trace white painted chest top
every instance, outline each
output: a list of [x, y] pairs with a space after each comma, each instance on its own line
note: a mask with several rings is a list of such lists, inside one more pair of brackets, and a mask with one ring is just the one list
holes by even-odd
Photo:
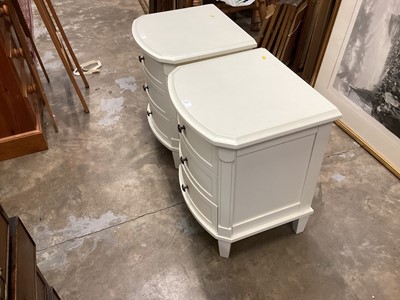
[[157, 138], [168, 148], [173, 151], [175, 164], [178, 165], [178, 150], [179, 138], [176, 132], [176, 112], [170, 100], [167, 83], [168, 74], [176, 67], [183, 64], [255, 48], [256, 44], [255, 40], [217, 8], [213, 4], [146, 15], [137, 18], [132, 25], [132, 35], [144, 54], [139, 56], [145, 76], [145, 83], [143, 88], [149, 97], [149, 102], [147, 113], [150, 127]]
[[222, 55], [243, 50], [254, 48], [256, 44], [254, 39], [223, 13], [215, 5], [205, 5], [195, 7], [151, 14], [142, 16], [134, 20], [132, 27], [132, 33], [135, 40], [138, 44], [150, 57], [159, 62], [176, 65]]
[[169, 90], [173, 104], [182, 117], [190, 119], [195, 129], [214, 145], [235, 149], [267, 140], [335, 120], [340, 116], [338, 109], [295, 74], [265, 49], [256, 49], [236, 54], [201, 62], [177, 69], [170, 75]]
[[220, 256], [229, 257], [230, 243], [279, 225], [293, 221], [293, 227], [296, 233], [303, 232], [309, 216], [313, 212], [311, 205], [332, 122], [341, 116], [338, 109], [291, 71], [265, 49], [256, 49], [177, 67], [169, 76], [168, 83], [171, 100], [177, 111], [178, 127], [180, 134], [179, 152], [180, 156], [179, 177], [184, 198], [190, 210], [202, 226], [219, 241]]

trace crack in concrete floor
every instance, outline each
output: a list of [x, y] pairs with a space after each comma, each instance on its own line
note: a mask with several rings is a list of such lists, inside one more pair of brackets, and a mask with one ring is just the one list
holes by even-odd
[[147, 216], [156, 214], [183, 204], [184, 204], [184, 201], [177, 203], [154, 211], [145, 213], [134, 218], [115, 224], [109, 226], [89, 233], [77, 236], [76, 237], [64, 240], [62, 242], [53, 244], [53, 245], [41, 249], [37, 249], [37, 253], [43, 252], [66, 243], [75, 241], [79, 239], [83, 238], [111, 229], [125, 224], [128, 223], [134, 222], [138, 220]]

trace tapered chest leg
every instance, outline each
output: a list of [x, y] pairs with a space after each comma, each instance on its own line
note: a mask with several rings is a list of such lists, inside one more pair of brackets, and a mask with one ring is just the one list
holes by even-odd
[[218, 239], [219, 252], [220, 256], [225, 258], [229, 258], [230, 251], [231, 247], [231, 243], [219, 240]]
[[300, 218], [292, 222], [292, 228], [295, 233], [298, 234], [304, 231], [304, 230], [309, 218], [309, 216], [305, 216], [305, 217]]

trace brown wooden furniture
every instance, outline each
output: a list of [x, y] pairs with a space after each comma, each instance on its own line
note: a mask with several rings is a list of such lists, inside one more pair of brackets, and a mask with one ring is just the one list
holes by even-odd
[[256, 38], [258, 47], [266, 48], [268, 50], [279, 59], [287, 65], [288, 65], [293, 61], [295, 45], [297, 41], [297, 36], [300, 31], [303, 18], [307, 5], [307, 1], [297, 0], [281, 1], [276, 4], [271, 4], [267, 6], [265, 15], [257, 38]]
[[293, 10], [293, 14], [292, 17], [288, 23], [287, 27], [284, 34], [284, 40], [281, 44], [278, 53], [279, 58], [280, 56], [281, 61], [288, 65], [292, 62], [294, 58], [295, 50], [299, 34], [300, 33], [306, 10], [308, 6], [308, 1], [303, 1], [296, 6]]
[[138, 0], [141, 5], [145, 14], [165, 11], [184, 8], [200, 5], [202, 4], [201, 1], [197, 0]]
[[[213, 2], [213, 4], [217, 6], [221, 11], [228, 15], [239, 12], [247, 11], [251, 11], [252, 13], [251, 19], [250, 30], [254, 30], [255, 31], [259, 30], [261, 24], [260, 23], [260, 16], [264, 13], [260, 13], [260, 10], [259, 2], [261, 2], [265, 4], [265, 0], [256, 0], [256, 1], [249, 5], [245, 6], [240, 6], [234, 7], [227, 4], [221, 1]], [[261, 9], [262, 12], [264, 10], [262, 9]]]
[[10, 220], [0, 204], [0, 300], [15, 300], [19, 299], [34, 300], [56, 300], [60, 298], [53, 287], [49, 286], [36, 264], [36, 246], [32, 238], [26, 228], [18, 217], [12, 217]]
[[8, 218], [0, 205], [0, 299], [3, 300], [5, 299], [8, 289], [8, 272], [9, 264], [8, 260], [9, 246], [9, 228], [8, 230], [9, 223]]
[[41, 113], [40, 100], [45, 104], [51, 117], [52, 122], [57, 130], [55, 121], [41, 83], [21, 25], [18, 20], [16, 13], [10, 1], [6, 0], [5, 2], [0, 1], [0, 115], [0, 160], [3, 160], [47, 149], [47, 145], [42, 131], [41, 122]]
[[29, 44], [34, 53], [35, 57], [39, 63], [40, 65], [47, 82], [50, 82], [49, 77], [42, 61], [36, 46], [34, 42], [32, 34], [19, 3], [18, 0], [11, 0], [11, 2], [15, 11], [24, 33], [26, 37], [29, 41]]
[[303, 29], [297, 43], [297, 52], [292, 67], [293, 71], [294, 71], [307, 82], [314, 85], [319, 68], [321, 64], [323, 55], [332, 29], [341, 0], [308, 0], [309, 5], [304, 22]]
[[[18, 16], [16, 7], [11, 0], [4, 0], [5, 5], [4, 3], [3, 7], [7, 8], [5, 11], [11, 22], [7, 22], [7, 17], [3, 18], [6, 20], [6, 25], [10, 23], [13, 30], [4, 30], [4, 39], [7, 46], [8, 39], [12, 40], [11, 45], [17, 45], [19, 42], [19, 48], [14, 47], [12, 56], [20, 57], [26, 59], [26, 64], [32, 76], [35, 86], [34, 92], [39, 91], [39, 96], [43, 102], [48, 112], [51, 121], [54, 128], [57, 133], [58, 130], [54, 116], [50, 107], [49, 102], [45, 93], [42, 85], [34, 62], [33, 57], [28, 44], [26, 38], [20, 18]], [[8, 51], [7, 47], [5, 51]], [[16, 52], [15, 49], [19, 50]], [[17, 53], [19, 51], [19, 56]], [[18, 5], [18, 2], [15, 3]]]
[[222, 1], [212, 0], [138, 0], [145, 14], [159, 12], [196, 6], [207, 4], [214, 4], [222, 11], [227, 15], [247, 10], [252, 12], [250, 30], [255, 31], [259, 31], [261, 24], [261, 20], [259, 19], [264, 19], [265, 16], [266, 4], [271, 2], [275, 2], [278, 0], [257, 0], [251, 4], [246, 6], [241, 6], [233, 7], [228, 5]]
[[[42, 68], [47, 80], [49, 79], [33, 40], [17, 0], [0, 0], [0, 65], [1, 69], [0, 80], [0, 160], [7, 159], [47, 149], [47, 145], [41, 127], [41, 102], [45, 106], [54, 129], [58, 132], [56, 121], [40, 80], [31, 51], [33, 50]], [[72, 72], [75, 64], [86, 87], [89, 85], [63, 29], [50, 0], [34, 0], [46, 27], [86, 113], [90, 111], [84, 99]]]

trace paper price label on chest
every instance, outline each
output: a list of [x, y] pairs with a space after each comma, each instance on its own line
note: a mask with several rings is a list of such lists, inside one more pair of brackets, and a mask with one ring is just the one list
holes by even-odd
[[191, 100], [186, 99], [182, 101], [183, 105], [188, 108], [189, 107], [193, 106], [191, 105], [193, 104], [189, 101]]

